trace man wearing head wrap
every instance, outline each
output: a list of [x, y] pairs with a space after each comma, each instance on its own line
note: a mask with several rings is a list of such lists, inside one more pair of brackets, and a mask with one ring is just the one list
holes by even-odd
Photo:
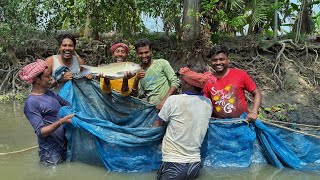
[[[64, 34], [60, 36], [58, 41], [59, 45], [59, 54], [48, 57], [46, 60], [48, 67], [52, 72], [52, 76], [57, 77], [61, 77], [62, 78], [54, 79], [52, 82], [51, 88], [55, 93], [59, 93], [60, 90], [64, 84], [66, 82], [70, 80], [75, 77], [77, 77], [80, 72], [83, 69], [79, 66], [85, 64], [85, 61], [81, 58], [75, 53], [76, 40], [74, 36], [70, 34]], [[62, 69], [60, 68], [65, 68], [69, 70], [67, 71], [61, 71], [62, 75], [56, 74]], [[92, 79], [93, 75], [89, 74], [85, 78]]]
[[[103, 93], [108, 94], [113, 90], [117, 91], [118, 92], [123, 96], [129, 96], [131, 93], [135, 75], [127, 71], [123, 79], [119, 79], [111, 80], [107, 77], [104, 77], [100, 78], [100, 87]], [[115, 62], [119, 63], [120, 62], [125, 62], [128, 54], [129, 52], [129, 46], [125, 44], [120, 42], [112, 45], [110, 49], [110, 51]]]
[[67, 123], [71, 123], [71, 117], [74, 115], [68, 115], [62, 118], [57, 114], [62, 106], [71, 105], [58, 95], [55, 94], [50, 90], [52, 78], [50, 69], [45, 61], [39, 59], [37, 61], [27, 65], [19, 73], [20, 79], [24, 81], [28, 84], [32, 84], [32, 88], [31, 92], [27, 97], [26, 102], [24, 107], [24, 111], [25, 115], [33, 127], [38, 138], [40, 163], [47, 165], [62, 163], [65, 159], [66, 151], [66, 144], [65, 131], [62, 124]]
[[[262, 97], [260, 91], [254, 82], [246, 72], [242, 70], [228, 67], [230, 61], [228, 55], [228, 50], [225, 46], [217, 45], [212, 48], [208, 56], [211, 60], [211, 66], [214, 71], [212, 74], [217, 78], [217, 82], [213, 83], [208, 81], [203, 89], [205, 96], [211, 99], [213, 106], [213, 116], [217, 118], [237, 118], [246, 112], [248, 121], [254, 121], [257, 119], [259, 106], [260, 106]], [[246, 91], [253, 95], [253, 104], [252, 109], [249, 113], [248, 108], [246, 101], [245, 92]]]
[[172, 95], [168, 97], [158, 115], [159, 119], [154, 122], [153, 127], [161, 126], [167, 123], [167, 127], [166, 132], [163, 138], [162, 147], [162, 164], [158, 172], [157, 179], [194, 179], [199, 175], [200, 163], [200, 148], [207, 131], [212, 111], [211, 101], [207, 97], [203, 96], [202, 89], [206, 81], [215, 81], [216, 79], [208, 73], [202, 73], [193, 71], [186, 67], [180, 69], [178, 74], [180, 79], [182, 94], [178, 95]]

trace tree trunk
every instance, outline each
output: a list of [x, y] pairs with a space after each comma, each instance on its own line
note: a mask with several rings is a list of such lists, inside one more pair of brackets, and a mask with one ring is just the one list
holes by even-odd
[[86, 21], [84, 29], [84, 37], [90, 37], [91, 35], [91, 29], [90, 31], [91, 27], [90, 29], [91, 19], [90, 14], [89, 12], [86, 16]]
[[311, 0], [304, 0], [303, 4], [304, 4], [303, 8], [301, 14], [302, 12], [301, 19], [301, 28], [300, 33], [305, 34], [309, 34], [311, 31], [311, 12], [312, 14], [310, 5], [311, 1], [310, 3]]
[[199, 15], [198, 15], [200, 11], [200, 0], [185, 0], [183, 6], [183, 16], [182, 23], [183, 31], [182, 38], [184, 41], [188, 41], [193, 40], [199, 37], [200, 33], [200, 22]]
[[98, 40], [99, 38], [99, 13], [98, 11], [94, 11], [93, 16], [93, 20], [94, 18], [92, 29], [93, 27], [92, 35], [93, 39]]
[[84, 32], [84, 37], [91, 37], [96, 40], [100, 39], [99, 38], [99, 12], [96, 11], [96, 4], [94, 0], [93, 2], [88, 4], [91, 4], [87, 6], [88, 10], [86, 17], [86, 20]]
[[[277, 40], [278, 30], [278, 13], [277, 9], [275, 9], [274, 14], [274, 24], [273, 31], [274, 35], [273, 33], [273, 39], [276, 40]], [[278, 0], [275, 1], [277, 5], [278, 1]]]
[[300, 39], [300, 35], [303, 34], [310, 34], [311, 30], [311, 12], [312, 14], [311, 6], [312, 8], [311, 0], [303, 0], [302, 3], [300, 10], [299, 15], [296, 21], [295, 22], [295, 42], [298, 42]]

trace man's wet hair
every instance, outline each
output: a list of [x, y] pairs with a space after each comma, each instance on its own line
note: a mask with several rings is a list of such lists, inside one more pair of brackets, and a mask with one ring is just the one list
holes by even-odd
[[60, 36], [58, 40], [59, 46], [61, 45], [63, 40], [66, 39], [71, 39], [73, 42], [75, 48], [76, 44], [76, 40], [75, 37], [71, 34], [64, 34], [60, 35]]
[[134, 44], [136, 50], [141, 47], [149, 46], [150, 49], [152, 49], [152, 44], [148, 39], [142, 38], [140, 39], [139, 39], [135, 42], [135, 46]]
[[227, 56], [229, 55], [229, 51], [227, 47], [223, 45], [217, 45], [213, 47], [210, 51], [208, 56], [207, 57], [207, 58], [211, 58], [212, 55], [217, 55], [221, 53], [226, 54]]

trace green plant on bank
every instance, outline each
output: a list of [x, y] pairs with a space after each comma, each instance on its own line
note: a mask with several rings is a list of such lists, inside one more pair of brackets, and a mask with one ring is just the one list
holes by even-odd
[[281, 103], [273, 105], [270, 107], [264, 107], [263, 109], [266, 115], [265, 116], [267, 117], [264, 117], [261, 113], [261, 118], [266, 119], [266, 118], [269, 119], [276, 118], [278, 120], [285, 120], [287, 117], [288, 112], [290, 112], [296, 110], [296, 108], [293, 104], [287, 103]]
[[0, 96], [0, 101], [7, 101], [16, 100], [21, 101], [26, 99], [27, 95], [23, 93], [7, 93], [9, 94], [1, 95]]

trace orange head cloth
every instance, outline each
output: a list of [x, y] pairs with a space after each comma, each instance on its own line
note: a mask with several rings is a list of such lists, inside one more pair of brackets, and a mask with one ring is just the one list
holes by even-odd
[[208, 80], [214, 83], [217, 80], [216, 77], [213, 76], [211, 72], [199, 73], [193, 71], [186, 67], [184, 67], [179, 70], [179, 74], [182, 75], [183, 80], [184, 80], [189, 84], [196, 87], [203, 88], [205, 84]]
[[113, 54], [116, 49], [120, 47], [122, 47], [126, 50], [125, 51], [127, 55], [129, 51], [129, 46], [123, 43], [116, 43], [118, 44], [114, 44], [110, 49], [111, 53]]
[[29, 64], [22, 68], [22, 69], [19, 73], [19, 75], [20, 79], [24, 81], [29, 84], [32, 84], [34, 82], [34, 78], [38, 76], [41, 73], [48, 67], [47, 63], [43, 60], [41, 59], [37, 59], [37, 61]]

